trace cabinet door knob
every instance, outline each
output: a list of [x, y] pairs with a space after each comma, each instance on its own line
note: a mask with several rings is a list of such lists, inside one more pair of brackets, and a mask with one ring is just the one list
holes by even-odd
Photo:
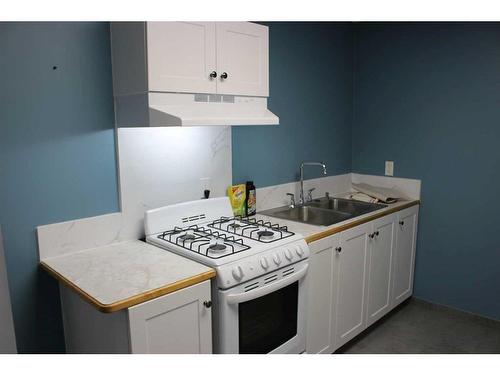
[[370, 234], [367, 236], [371, 239], [373, 239], [375, 235], [374, 233]]
[[220, 77], [222, 78], [220, 79], [227, 79], [228, 77], [228, 76], [227, 72], [223, 72]]
[[210, 308], [212, 305], [212, 301], [208, 300], [210, 301], [204, 301], [203, 304], [206, 308]]
[[336, 247], [335, 249], [337, 253], [340, 253], [342, 249], [341, 247]]
[[373, 234], [375, 234], [375, 236], [379, 236], [379, 231], [377, 231]]
[[399, 223], [401, 226], [404, 225], [404, 221], [399, 221]]
[[215, 78], [217, 77], [217, 73], [216, 71], [212, 71], [210, 74], [210, 78], [214, 79]]

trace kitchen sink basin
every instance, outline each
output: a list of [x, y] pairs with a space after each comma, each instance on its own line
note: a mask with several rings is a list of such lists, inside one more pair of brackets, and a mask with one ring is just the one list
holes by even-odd
[[348, 199], [324, 197], [316, 199], [303, 205], [292, 207], [280, 207], [260, 212], [261, 214], [283, 219], [301, 222], [316, 225], [328, 226], [346, 220], [386, 207], [388, 205], [363, 202]]
[[282, 207], [261, 212], [261, 214], [284, 219], [289, 220], [302, 222], [315, 225], [322, 225], [326, 226], [334, 224], [351, 218], [353, 216], [348, 213], [318, 208], [310, 206], [297, 206], [292, 208], [288, 207]]
[[344, 213], [350, 214], [354, 217], [358, 216], [387, 207], [387, 205], [357, 201], [355, 200], [341, 198], [337, 198], [323, 197], [324, 198], [314, 199], [313, 201], [306, 203], [306, 206], [316, 207], [319, 208], [337, 211]]

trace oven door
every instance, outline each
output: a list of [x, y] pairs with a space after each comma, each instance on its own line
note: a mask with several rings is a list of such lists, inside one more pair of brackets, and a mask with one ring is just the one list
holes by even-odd
[[216, 332], [216, 352], [223, 353], [259, 354], [270, 353], [301, 353], [305, 351], [305, 322], [306, 304], [307, 260], [281, 269], [227, 290], [218, 292], [218, 317], [218, 332]]

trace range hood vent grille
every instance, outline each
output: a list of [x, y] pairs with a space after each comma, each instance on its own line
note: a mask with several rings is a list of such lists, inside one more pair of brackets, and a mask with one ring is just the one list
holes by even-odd
[[118, 127], [169, 126], [194, 126], [217, 125], [270, 125], [279, 124], [279, 118], [267, 109], [267, 98], [212, 94], [170, 93], [148, 92], [148, 93], [115, 97], [116, 122]]

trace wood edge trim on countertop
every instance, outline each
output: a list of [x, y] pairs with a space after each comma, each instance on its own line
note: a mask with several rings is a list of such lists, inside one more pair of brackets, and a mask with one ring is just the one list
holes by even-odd
[[104, 313], [112, 313], [150, 300], [179, 290], [199, 283], [210, 279], [216, 276], [215, 270], [207, 271], [152, 290], [138, 294], [122, 300], [109, 304], [103, 304], [56, 271], [41, 260], [40, 266], [53, 277], [80, 295], [84, 300], [92, 305], [100, 311]]
[[413, 206], [420, 204], [420, 200], [416, 200], [401, 205], [396, 207], [393, 207], [381, 212], [375, 213], [369, 216], [346, 224], [317, 233], [305, 237], [306, 243], [310, 243], [343, 231], [362, 224], [391, 214]]

